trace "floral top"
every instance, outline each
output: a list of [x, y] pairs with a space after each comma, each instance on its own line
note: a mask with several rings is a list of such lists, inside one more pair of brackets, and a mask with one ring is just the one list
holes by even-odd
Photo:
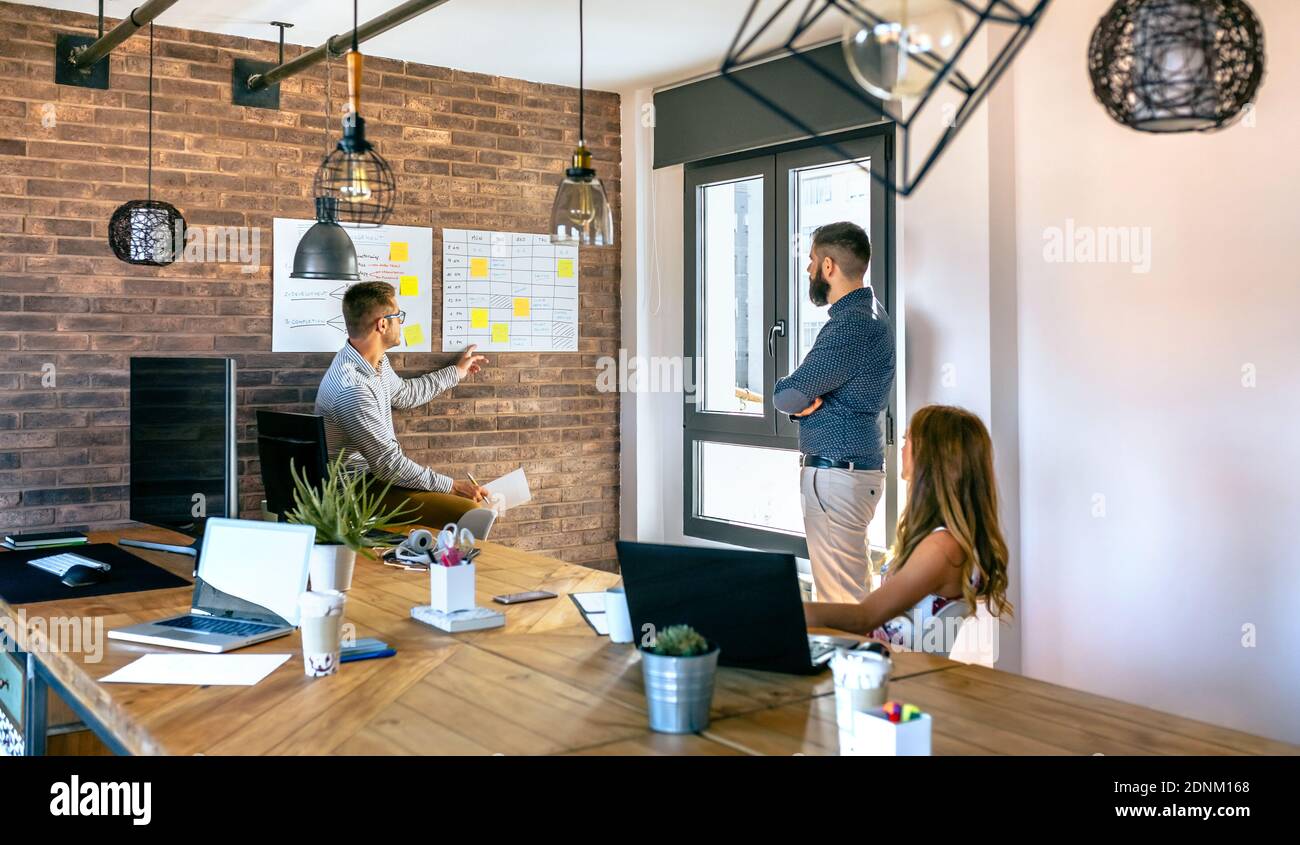
[[[872, 637], [889, 643], [905, 650], [946, 655], [950, 652], [963, 619], [969, 612], [969, 606], [963, 597], [948, 597], [932, 594], [925, 597], [909, 611], [885, 623], [873, 632]], [[977, 571], [972, 573], [971, 582], [973, 587], [978, 588], [981, 579]], [[941, 618], [940, 612], [952, 605], [960, 605]], [[882, 569], [882, 578], [887, 579], [889, 575], [888, 564]], [[931, 532], [946, 531], [946, 527], [940, 525]]]

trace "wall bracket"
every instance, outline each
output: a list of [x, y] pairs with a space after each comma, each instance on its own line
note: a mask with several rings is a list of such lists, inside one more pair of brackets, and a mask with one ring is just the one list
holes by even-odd
[[83, 68], [73, 64], [72, 59], [76, 52], [83, 51], [98, 40], [96, 37], [63, 34], [56, 37], [55, 82], [59, 84], [99, 89], [109, 89], [109, 61], [107, 56], [92, 64]]

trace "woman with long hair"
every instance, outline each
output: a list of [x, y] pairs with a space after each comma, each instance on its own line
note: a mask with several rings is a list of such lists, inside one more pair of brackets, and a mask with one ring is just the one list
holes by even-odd
[[[902, 449], [902, 478], [909, 483], [906, 507], [899, 520], [894, 547], [884, 568], [882, 585], [857, 604], [809, 603], [805, 607], [808, 626], [843, 630], [889, 640], [908, 649], [947, 652], [953, 644], [946, 638], [936, 646], [932, 643], [936, 618], [947, 607], [946, 618], [971, 616], [981, 601], [995, 617], [1012, 611], [1006, 596], [1008, 552], [999, 524], [991, 437], [979, 417], [963, 409], [938, 405], [920, 408], [913, 416]], [[963, 607], [948, 608], [959, 601]]]

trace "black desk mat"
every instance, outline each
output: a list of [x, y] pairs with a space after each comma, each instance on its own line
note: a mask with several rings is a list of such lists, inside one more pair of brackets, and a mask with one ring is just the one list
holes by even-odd
[[[101, 543], [36, 550], [0, 552], [0, 594], [10, 605], [128, 593], [149, 590], [190, 586], [190, 582], [115, 545]], [[100, 583], [76, 587], [65, 586], [59, 577], [30, 565], [27, 560], [68, 552], [110, 564], [111, 568], [107, 579]], [[190, 558], [185, 565], [193, 565]]]

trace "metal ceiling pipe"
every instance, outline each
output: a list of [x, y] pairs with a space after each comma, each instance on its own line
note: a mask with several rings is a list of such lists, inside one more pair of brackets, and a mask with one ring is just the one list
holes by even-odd
[[[353, 35], [351, 30], [331, 37], [323, 44], [314, 49], [263, 73], [250, 75], [247, 82], [248, 89], [255, 91], [277, 83], [332, 56], [340, 56], [350, 47]], [[356, 40], [360, 43], [385, 32], [427, 11], [442, 5], [449, 0], [408, 0], [403, 3], [358, 26], [356, 32]]]
[[69, 58], [69, 62], [76, 68], [87, 68], [104, 58], [115, 48], [176, 3], [178, 0], [149, 0], [136, 8], [113, 29], [83, 49], [74, 49]]

